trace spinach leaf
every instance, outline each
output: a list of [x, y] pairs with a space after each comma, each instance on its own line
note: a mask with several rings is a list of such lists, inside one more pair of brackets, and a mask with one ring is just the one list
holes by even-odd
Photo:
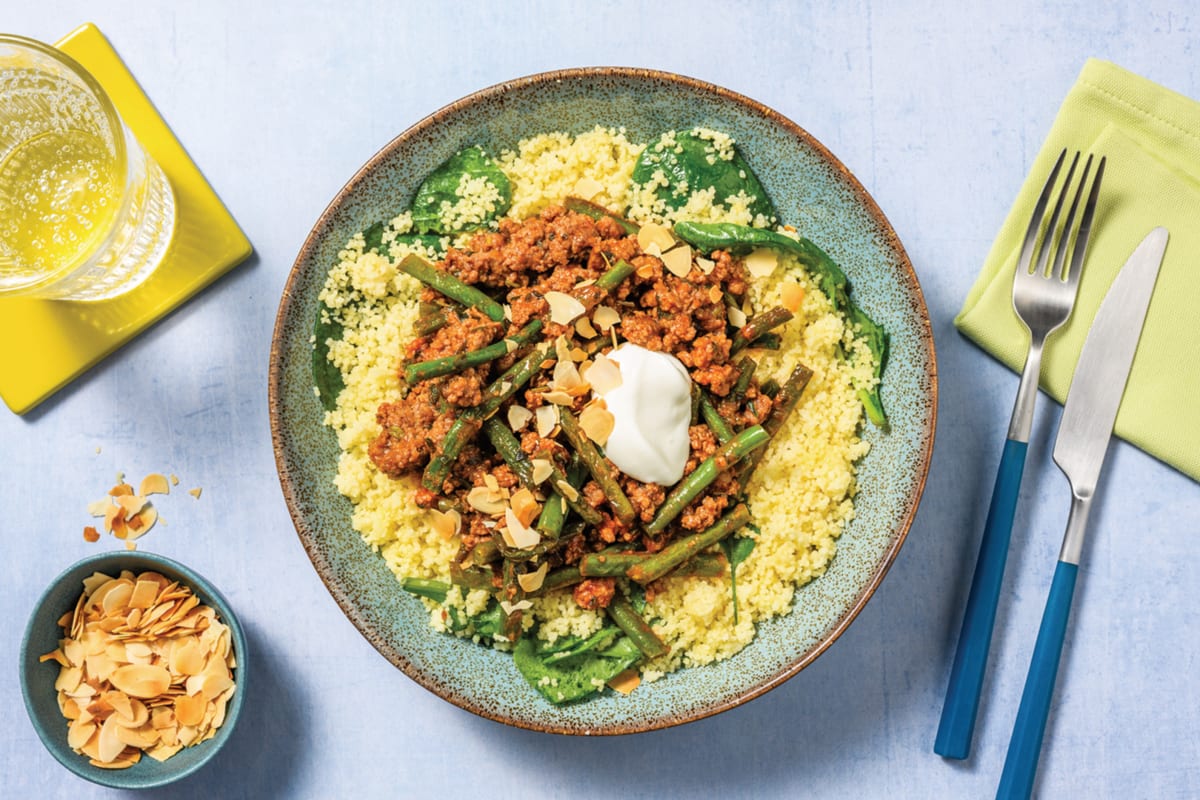
[[439, 257], [444, 255], [446, 250], [446, 243], [443, 236], [431, 234], [396, 234], [386, 247], [383, 241], [383, 235], [386, 229], [385, 222], [376, 222], [363, 231], [364, 243], [364, 252], [372, 252], [390, 258], [389, 248], [391, 243], [401, 243], [424, 248]]
[[691, 194], [699, 190], [715, 189], [714, 203], [725, 204], [729, 198], [741, 192], [753, 200], [748, 207], [752, 216], [760, 216], [769, 221], [775, 221], [776, 212], [765, 190], [744, 159], [732, 144], [728, 145], [731, 153], [727, 159], [722, 157], [721, 150], [712, 139], [703, 137], [697, 130], [675, 133], [673, 143], [660, 141], [644, 148], [631, 175], [634, 185], [646, 186], [653, 184], [656, 172], [661, 171], [667, 182], [667, 186], [654, 188], [655, 196], [664, 201], [669, 208], [676, 210], [685, 205]]
[[603, 684], [639, 661], [642, 653], [623, 635], [605, 649], [567, 661], [549, 662], [537, 654], [537, 646], [530, 637], [523, 637], [513, 650], [513, 660], [518, 670], [530, 685], [551, 703], [562, 704], [577, 701], [595, 694]]
[[543, 663], [548, 665], [570, 660], [594, 651], [599, 650], [611, 644], [613, 639], [620, 634], [620, 630], [614, 626], [608, 626], [593, 634], [586, 639], [576, 642], [571, 646], [543, 656]]
[[[452, 234], [481, 227], [503, 215], [511, 204], [511, 185], [509, 179], [480, 146], [472, 146], [459, 151], [431, 173], [420, 186], [412, 205], [413, 228], [419, 233]], [[465, 182], [476, 183], [482, 181], [477, 190], [474, 186], [468, 198], [459, 194]]]
[[858, 336], [865, 341], [874, 358], [873, 374], [877, 381], [872, 390], [858, 389], [857, 395], [872, 423], [881, 428], [888, 428], [888, 423], [880, 395], [880, 379], [886, 364], [889, 346], [889, 338], [887, 333], [877, 322], [874, 322], [857, 304], [850, 302], [848, 320], [858, 327]]
[[738, 565], [748, 557], [756, 545], [756, 540], [750, 537], [728, 537], [719, 543], [729, 563], [732, 599], [734, 606], [734, 624], [738, 624], [738, 607], [736, 583], [736, 570]]
[[336, 406], [338, 396], [345, 386], [341, 371], [329, 359], [329, 342], [340, 340], [344, 332], [343, 326], [337, 321], [333, 310], [322, 303], [314, 322], [313, 333], [312, 368], [314, 385], [323, 408], [327, 411], [332, 411]]

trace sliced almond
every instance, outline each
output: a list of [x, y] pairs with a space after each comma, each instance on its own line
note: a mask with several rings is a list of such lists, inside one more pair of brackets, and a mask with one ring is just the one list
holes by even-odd
[[602, 354], [598, 354], [584, 373], [584, 378], [591, 386], [595, 393], [602, 396], [621, 386], [623, 382], [619, 363]]
[[624, 695], [629, 695], [640, 685], [641, 679], [637, 669], [634, 668], [623, 671], [609, 680], [607, 684], [610, 688]]
[[113, 504], [110, 497], [87, 504], [87, 510], [89, 515], [93, 517], [101, 518], [105, 517], [108, 510]]
[[580, 497], [579, 492], [572, 486], [564, 480], [559, 480], [555, 482], [555, 486], [558, 491], [567, 501], [574, 502]]
[[702, 257], [697, 257], [694, 261], [703, 274], [709, 275], [715, 270], [715, 262], [710, 259]]
[[169, 663], [169, 667], [172, 673], [189, 676], [199, 674], [204, 668], [206, 655], [195, 638], [189, 637], [184, 639], [177, 641], [172, 649]]
[[502, 535], [510, 546], [520, 549], [530, 548], [538, 544], [541, 539], [540, 533], [522, 523], [510, 507], [505, 509], [504, 515], [507, 528]]
[[751, 276], [758, 278], [766, 277], [772, 273], [778, 265], [778, 258], [776, 252], [768, 248], [757, 248], [744, 258], [744, 266]]
[[503, 515], [505, 508], [504, 503], [489, 489], [485, 487], [473, 487], [468, 493], [466, 498], [468, 505], [483, 513], [494, 516]]
[[562, 390], [554, 390], [543, 393], [543, 399], [549, 402], [557, 405], [570, 406], [574, 404], [574, 396], [567, 392]]
[[600, 182], [589, 176], [584, 176], [578, 180], [572, 190], [573, 195], [582, 199], [590, 201], [604, 191], [604, 186]]
[[174, 706], [176, 717], [181, 725], [190, 726], [199, 725], [203, 718], [206, 703], [201, 695], [182, 696], [175, 699]]
[[557, 324], [567, 325], [586, 312], [586, 309], [578, 299], [562, 292], [550, 291], [545, 293], [544, 298], [550, 306], [551, 321]]
[[512, 511], [520, 522], [526, 526], [531, 526], [540, 512], [540, 506], [530, 490], [523, 488], [513, 494], [510, 500]]
[[592, 318], [594, 323], [602, 332], [606, 332], [615, 325], [620, 323], [620, 314], [613, 308], [606, 306], [599, 306], [593, 314]]
[[133, 487], [128, 484], [121, 481], [110, 489], [109, 492], [110, 497], [116, 498], [123, 496], [129, 496], [134, 494]]
[[533, 483], [539, 485], [549, 478], [553, 472], [553, 467], [550, 461], [546, 459], [535, 458], [531, 460], [532, 468], [532, 477]]
[[430, 509], [431, 523], [435, 532], [444, 539], [448, 540], [461, 533], [462, 523], [462, 516], [457, 510], [453, 509], [442, 512], [436, 509]]
[[199, 499], [203, 490], [199, 487], [191, 489], [187, 493], [197, 499]]
[[790, 282], [786, 282], [781, 287], [781, 302], [783, 306], [794, 313], [798, 311], [805, 297], [805, 289], [798, 284]]
[[575, 321], [575, 329], [579, 335], [586, 339], [592, 339], [599, 335], [587, 317], [581, 317]]
[[577, 366], [571, 358], [568, 351], [567, 358], [557, 362], [552, 373], [551, 386], [555, 389], [577, 394], [577, 390], [586, 390], [586, 384], [580, 374]]
[[549, 562], [543, 562], [538, 569], [530, 573], [518, 574], [517, 579], [518, 583], [523, 591], [528, 592], [533, 592], [541, 588], [549, 568]]
[[676, 241], [671, 231], [659, 224], [651, 222], [642, 225], [637, 234], [638, 245], [644, 252], [649, 252], [652, 247], [656, 247], [660, 252], [664, 252], [672, 247]]
[[536, 422], [536, 429], [539, 436], [543, 438], [548, 438], [558, 424], [559, 418], [559, 411], [553, 406], [544, 406], [537, 407], [535, 412]]
[[736, 328], [740, 328], [744, 326], [748, 320], [747, 316], [740, 308], [727, 308], [727, 318], [731, 326]]
[[532, 601], [525, 599], [515, 603], [505, 600], [500, 602], [500, 605], [505, 614], [510, 615], [518, 611], [523, 611], [533, 607]]
[[514, 404], [510, 406], [507, 412], [507, 418], [509, 426], [515, 433], [521, 430], [533, 419], [534, 413], [524, 406]]
[[155, 494], [169, 494], [170, 489], [170, 485], [166, 476], [156, 473], [152, 473], [144, 477], [139, 486], [138, 494], [144, 496]]
[[152, 698], [165, 692], [172, 681], [168, 670], [158, 665], [144, 664], [131, 664], [116, 669], [111, 676], [111, 681], [114, 686], [129, 695], [140, 698]]
[[128, 602], [128, 606], [133, 609], [146, 609], [153, 605], [159, 589], [159, 585], [154, 580], [148, 580], [143, 577], [139, 577]]
[[590, 440], [602, 446], [606, 444], [615, 426], [615, 419], [613, 415], [605, 406], [602, 399], [588, 404], [581, 412], [579, 418], [580, 427]]
[[121, 755], [125, 748], [125, 743], [120, 740], [118, 732], [120, 727], [115, 718], [111, 716], [100, 726], [96, 760], [105, 763], [114, 761]]
[[152, 504], [147, 503], [139, 512], [127, 521], [128, 532], [126, 538], [129, 540], [135, 540], [143, 535], [150, 530], [158, 519], [157, 511]]
[[93, 526], [85, 526], [83, 529], [83, 537], [85, 541], [96, 543], [100, 538], [100, 532]]
[[686, 278], [691, 271], [692, 259], [692, 251], [689, 245], [681, 244], [663, 253], [661, 259], [668, 271], [681, 278]]
[[74, 750], [79, 751], [88, 741], [97, 730], [97, 726], [92, 722], [85, 722], [81, 724], [78, 720], [74, 720], [68, 729], [68, 745]]

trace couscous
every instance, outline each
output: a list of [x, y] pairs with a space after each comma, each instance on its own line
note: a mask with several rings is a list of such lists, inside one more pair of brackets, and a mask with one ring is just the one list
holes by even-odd
[[[352, 524], [409, 590], [423, 598], [435, 629], [513, 651], [518, 666], [534, 688], [553, 702], [576, 700], [609, 686], [624, 692], [673, 670], [729, 658], [751, 642], [757, 622], [789, 612], [795, 589], [825, 572], [854, 508], [855, 464], [869, 449], [859, 435], [865, 413], [882, 424], [877, 392], [887, 336], [850, 301], [844, 277], [820, 250], [778, 220], [766, 194], [726, 134], [703, 129], [665, 134], [648, 146], [630, 141], [623, 130], [598, 128], [579, 135], [543, 133], [491, 158], [478, 147], [462, 151], [426, 180], [409, 210], [350, 239], [328, 276], [317, 334], [317, 385], [342, 450], [335, 485], [354, 505]], [[621, 450], [637, 421], [624, 418], [616, 392], [637, 382], [634, 355], [647, 360], [648, 392], [682, 394], [682, 457], [666, 454], [666, 432]], [[641, 474], [652, 455], [674, 464]]]

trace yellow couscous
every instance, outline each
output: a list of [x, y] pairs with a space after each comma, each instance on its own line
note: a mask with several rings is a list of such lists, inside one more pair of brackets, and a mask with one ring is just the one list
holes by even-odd
[[[738, 620], [735, 624], [728, 574], [721, 578], [666, 578], [659, 582], [645, 613], [670, 652], [641, 666], [644, 681], [674, 670], [728, 658], [752, 642], [757, 622], [789, 612], [796, 588], [822, 575], [836, 552], [837, 539], [854, 513], [855, 465], [869, 447], [858, 435], [864, 414], [856, 391], [874, 382], [870, 353], [795, 258], [781, 254], [774, 269], [755, 270], [749, 296], [756, 308], [778, 305], [783, 295], [802, 297], [793, 321], [781, 329], [781, 348], [758, 355], [758, 378], [783, 381], [799, 361], [814, 373], [795, 410], [771, 443], [747, 490], [757, 545], [737, 571]], [[329, 359], [341, 373], [345, 386], [324, 421], [337, 435], [341, 452], [335, 484], [354, 505], [352, 525], [398, 576], [446, 580], [458, 543], [434, 531], [429, 513], [412, 502], [419, 480], [385, 476], [370, 460], [367, 449], [378, 432], [376, 409], [399, 393], [398, 357], [415, 335], [420, 283], [396, 270], [401, 258], [422, 248], [395, 240], [411, 228], [409, 214], [392, 219], [384, 236], [388, 256], [367, 251], [361, 234], [349, 240], [329, 274], [321, 299], [344, 333], [329, 344]], [[630, 141], [623, 130], [599, 128], [576, 136], [553, 132], [525, 140], [495, 160], [513, 185], [509, 217], [522, 220], [569, 195], [580, 195], [608, 208], [625, 209], [633, 222], [728, 221], [762, 226], [768, 221], [750, 214], [749, 197], [716, 198], [712, 191], [697, 191], [676, 211], [629, 187], [634, 165], [644, 146]], [[536, 598], [523, 623], [545, 641], [566, 635], [586, 636], [603, 626], [604, 613], [580, 609], [566, 590]], [[446, 602], [476, 614], [488, 603], [489, 592], [454, 588]], [[723, 157], [733, 146], [725, 135], [706, 131], [715, 159]], [[432, 626], [446, 630], [444, 607], [430, 604]], [[452, 209], [459, 218], [470, 218], [469, 187], [464, 187], [464, 200]]]

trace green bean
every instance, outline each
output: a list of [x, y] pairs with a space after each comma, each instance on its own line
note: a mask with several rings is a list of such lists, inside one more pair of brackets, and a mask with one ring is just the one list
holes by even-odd
[[452, 424], [441, 444], [441, 451], [430, 460], [422, 475], [422, 485], [431, 492], [441, 492], [445, 480], [462, 449], [474, 436], [479, 431], [480, 421], [470, 414], [463, 414]]
[[665, 575], [677, 566], [701, 551], [740, 529], [750, 521], [749, 512], [745, 504], [740, 504], [730, 512], [721, 518], [712, 526], [704, 531], [675, 540], [661, 551], [642, 562], [630, 568], [626, 575], [637, 583], [646, 584]]
[[725, 444], [733, 438], [735, 434], [729, 423], [721, 415], [706, 393], [701, 392], [700, 407], [700, 412], [709, 428], [714, 434], [720, 444]]
[[[763, 428], [772, 436], [778, 434], [793, 410], [813, 374], [811, 369], [803, 364], [797, 364], [773, 400], [772, 408], [763, 423]], [[739, 482], [745, 487], [757, 466], [766, 452], [766, 448], [762, 448], [748, 457], [739, 471]]]
[[470, 367], [478, 366], [502, 357], [519, 348], [530, 344], [542, 329], [542, 321], [535, 318], [514, 335], [477, 350], [434, 359], [407, 365], [404, 371], [406, 382], [410, 385], [432, 378], [454, 373]]
[[609, 210], [603, 206], [578, 197], [568, 196], [563, 200], [563, 206], [568, 210], [583, 214], [597, 220], [605, 218], [611, 219], [619, 225], [626, 234], [636, 234], [639, 230], [639, 226], [629, 221], [618, 214]]
[[792, 312], [781, 306], [763, 311], [751, 318], [738, 330], [733, 339], [731, 347], [731, 354], [753, 345], [755, 341], [768, 332], [790, 321], [794, 316]]
[[667, 654], [669, 649], [623, 595], [617, 594], [612, 599], [606, 611], [615, 624], [628, 636], [630, 640], [646, 658], [651, 659]]
[[759, 393], [767, 396], [768, 397], [773, 398], [780, 392], [781, 387], [778, 381], [773, 378], [766, 381], [759, 386]]
[[565, 566], [558, 569], [550, 571], [545, 577], [541, 586], [536, 590], [526, 595], [530, 597], [540, 596], [555, 590], [578, 584], [584, 579], [577, 566]]
[[450, 578], [453, 584], [472, 590], [479, 589], [494, 590], [496, 586], [493, 573], [490, 569], [475, 567], [465, 568], [456, 563], [451, 565]]
[[412, 577], [404, 577], [400, 583], [403, 590], [439, 603], [445, 602], [450, 585], [442, 581]]
[[742, 431], [703, 462], [677, 485], [658, 510], [654, 518], [644, 529], [652, 536], [657, 536], [683, 511], [685, 507], [715, 481], [719, 474], [768, 441], [770, 437], [761, 425], [756, 425]]
[[728, 562], [722, 554], [699, 553], [691, 558], [669, 573], [671, 577], [687, 578], [691, 577], [704, 578], [720, 577], [725, 574]]
[[[493, 417], [484, 424], [485, 431], [496, 450], [518, 476], [524, 486], [532, 491], [539, 491], [539, 487], [533, 480], [533, 469], [530, 461], [521, 448], [518, 440], [505, 423]], [[578, 492], [573, 492], [574, 499], [563, 494], [569, 507], [579, 515], [587, 524], [598, 525], [603, 521], [602, 515], [586, 503]], [[551, 480], [553, 487], [562, 492], [562, 485], [570, 486], [565, 475], [551, 460]]]
[[560, 424], [563, 432], [586, 468], [603, 492], [618, 519], [626, 527], [632, 527], [636, 514], [632, 504], [621, 488], [614, 472], [605, 458], [601, 456], [595, 445], [580, 427], [578, 419], [565, 407], [560, 410]]
[[767, 333], [760, 336], [747, 346], [751, 349], [770, 350], [777, 351], [782, 349], [782, 337], [776, 333]]
[[502, 305], [478, 289], [465, 283], [449, 273], [439, 270], [418, 256], [410, 254], [399, 263], [398, 269], [448, 297], [461, 303], [465, 306], [476, 308], [496, 323], [505, 320], [505, 313]]
[[738, 377], [728, 397], [736, 402], [740, 402], [748, 389], [754, 373], [757, 367], [757, 362], [748, 357], [743, 357], [737, 364], [739, 370]]
[[491, 539], [483, 539], [476, 544], [472, 549], [470, 555], [470, 559], [472, 563], [478, 566], [485, 566], [494, 562], [500, 557], [500, 552], [495, 542]]
[[550, 344], [543, 344], [537, 346], [528, 354], [514, 364], [484, 390], [482, 403], [473, 411], [482, 419], [489, 417], [498, 410], [500, 405], [510, 398], [549, 362], [553, 363], [556, 359]]
[[618, 286], [635, 271], [635, 267], [624, 260], [619, 260], [597, 279], [595, 286], [605, 292], [610, 292]]
[[[514, 562], [505, 560], [503, 566], [503, 575], [501, 592], [509, 602], [515, 604], [524, 598], [524, 592], [517, 579], [518, 573]], [[518, 609], [506, 612], [503, 607], [504, 619], [502, 625], [502, 633], [511, 644], [517, 642], [522, 632], [522, 625], [523, 611]]]
[[693, 382], [691, 386], [690, 407], [690, 416], [689, 427], [698, 424], [701, 413], [701, 399], [702, 391], [698, 384]]
[[414, 324], [414, 329], [418, 336], [427, 336], [437, 331], [449, 323], [450, 319], [450, 314], [445, 310], [441, 309], [437, 309], [419, 317]]
[[[556, 539], [560, 536], [567, 514], [568, 507], [560, 492], [556, 490], [550, 493], [545, 502], [542, 511], [536, 524], [536, 528], [546, 536]], [[576, 454], [569, 465], [566, 474], [568, 483], [577, 490], [581, 487], [586, 476], [586, 469], [582, 464], [580, 458]]]
[[[580, 574], [585, 577], [612, 577], [625, 576], [634, 565], [643, 563], [655, 554], [645, 552], [603, 551], [584, 555], [577, 566]], [[674, 576], [687, 577], [719, 577], [725, 573], [726, 562], [723, 556], [711, 554], [698, 554], [681, 565], [670, 573]]]

